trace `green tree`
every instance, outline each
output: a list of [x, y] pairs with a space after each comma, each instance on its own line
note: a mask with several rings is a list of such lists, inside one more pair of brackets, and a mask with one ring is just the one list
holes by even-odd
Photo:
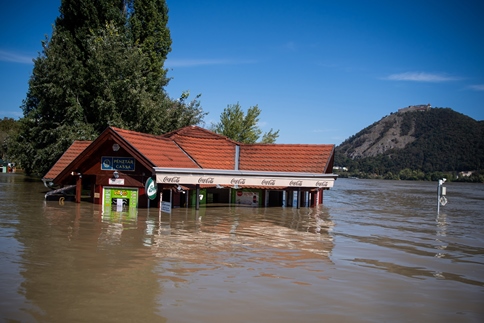
[[[260, 137], [263, 131], [258, 127], [259, 116], [261, 112], [257, 105], [249, 108], [246, 115], [238, 102], [237, 104], [229, 105], [224, 110], [220, 116], [220, 122], [213, 124], [212, 122], [211, 130], [238, 142], [245, 143], [255, 143]], [[274, 143], [279, 135], [279, 130], [275, 131], [271, 128], [269, 132], [263, 134], [261, 141], [263, 143]]]
[[179, 99], [171, 99], [164, 89], [169, 80], [164, 64], [166, 57], [171, 49], [171, 40], [168, 26], [168, 9], [164, 0], [63, 0], [60, 7], [60, 16], [56, 19], [52, 37], [42, 42], [42, 52], [35, 60], [27, 94], [22, 107], [24, 115], [20, 123], [21, 127], [14, 152], [22, 167], [30, 174], [44, 174], [74, 140], [93, 140], [109, 125], [147, 133], [160, 134], [188, 125], [200, 123], [206, 114], [201, 108], [198, 95], [193, 101], [188, 101], [188, 93], [183, 93]]
[[171, 39], [169, 29], [166, 27], [168, 22], [168, 8], [164, 0], [152, 0], [134, 1], [128, 1], [129, 23], [134, 44], [139, 44], [141, 48], [148, 56], [150, 67], [150, 73], [146, 76], [150, 79], [149, 83], [156, 87], [159, 86], [163, 87], [169, 83], [166, 75], [167, 70], [163, 68], [164, 62], [168, 54], [171, 50]]
[[279, 135], [279, 130], [275, 131], [271, 128], [269, 132], [263, 134], [262, 138], [260, 142], [262, 143], [266, 143], [270, 144], [271, 143], [275, 143]]
[[9, 157], [9, 148], [12, 144], [12, 139], [16, 137], [18, 133], [20, 125], [19, 122], [11, 118], [4, 117], [4, 119], [0, 121], [0, 158], [5, 159]]

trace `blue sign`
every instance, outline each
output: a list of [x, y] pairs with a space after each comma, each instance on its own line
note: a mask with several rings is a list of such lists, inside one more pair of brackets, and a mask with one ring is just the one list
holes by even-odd
[[104, 170], [109, 170], [130, 171], [134, 171], [135, 169], [135, 159], [132, 157], [111, 157], [103, 156], [101, 160], [101, 169]]

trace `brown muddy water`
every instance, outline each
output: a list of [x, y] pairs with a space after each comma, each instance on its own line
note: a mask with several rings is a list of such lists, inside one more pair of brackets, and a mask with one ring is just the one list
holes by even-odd
[[44, 201], [45, 189], [41, 183], [18, 174], [0, 174], [0, 320], [6, 322], [457, 322], [484, 322], [484, 184], [446, 183], [448, 202], [437, 216], [437, 182], [417, 182], [338, 179], [333, 189], [324, 193], [325, 205], [317, 208], [259, 208], [220, 206], [203, 208], [197, 212], [192, 209], [176, 209], [170, 214], [158, 213], [156, 209], [140, 209], [137, 214], [103, 218], [98, 207], [86, 202], [79, 204]]

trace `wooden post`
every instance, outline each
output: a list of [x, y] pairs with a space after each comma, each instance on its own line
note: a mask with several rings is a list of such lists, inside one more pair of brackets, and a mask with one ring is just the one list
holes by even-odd
[[82, 175], [78, 175], [76, 183], [76, 190], [75, 201], [76, 203], [80, 203], [81, 201], [82, 182]]

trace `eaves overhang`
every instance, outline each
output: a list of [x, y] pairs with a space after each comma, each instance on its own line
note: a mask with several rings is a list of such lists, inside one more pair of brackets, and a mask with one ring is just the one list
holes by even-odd
[[82, 173], [83, 164], [90, 159], [92, 155], [99, 151], [102, 151], [101, 147], [108, 141], [116, 143], [128, 153], [132, 157], [136, 158], [137, 163], [141, 164], [148, 169], [152, 168], [154, 164], [145, 156], [135, 148], [133, 147], [131, 143], [118, 133], [111, 127], [107, 127], [102, 133], [81, 152], [51, 181], [57, 184], [62, 184], [70, 177], [73, 171]]

